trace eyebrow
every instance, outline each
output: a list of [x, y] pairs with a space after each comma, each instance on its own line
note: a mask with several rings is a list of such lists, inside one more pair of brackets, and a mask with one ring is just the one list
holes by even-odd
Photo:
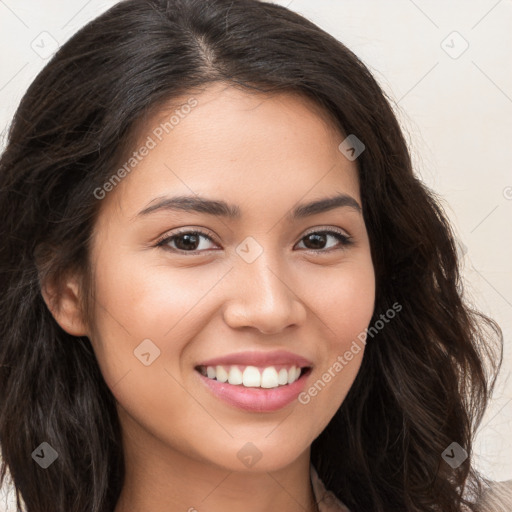
[[[210, 215], [232, 219], [240, 219], [242, 215], [239, 207], [235, 205], [231, 205], [222, 200], [215, 200], [204, 198], [197, 196], [178, 196], [174, 197], [168, 197], [158, 198], [150, 202], [148, 206], [138, 213], [136, 217], [145, 216], [158, 211], [184, 211], [194, 213], [202, 213]], [[346, 194], [338, 194], [332, 197], [324, 198], [307, 203], [301, 204], [297, 206], [285, 216], [290, 221], [301, 219], [342, 207], [349, 208], [361, 214], [362, 209], [358, 202], [351, 196]]]

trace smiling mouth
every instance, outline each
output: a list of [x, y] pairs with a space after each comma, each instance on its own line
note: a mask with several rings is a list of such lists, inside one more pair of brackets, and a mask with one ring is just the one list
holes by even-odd
[[237, 386], [249, 388], [257, 388], [268, 389], [282, 387], [292, 384], [305, 375], [310, 373], [311, 367], [301, 367], [293, 365], [278, 365], [263, 367], [235, 365], [226, 365], [206, 366], [200, 365], [195, 367], [195, 370], [205, 377], [212, 380]]

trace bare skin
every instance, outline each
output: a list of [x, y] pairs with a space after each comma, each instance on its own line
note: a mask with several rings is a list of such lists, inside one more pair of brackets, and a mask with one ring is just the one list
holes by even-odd
[[[343, 137], [312, 103], [298, 96], [250, 94], [218, 83], [193, 96], [198, 103], [103, 200], [95, 229], [91, 254], [95, 292], [92, 324], [84, 320], [79, 307], [80, 290], [76, 276], [68, 277], [58, 306], [52, 310], [59, 324], [71, 334], [89, 336], [103, 374], [118, 403], [126, 461], [126, 480], [115, 512], [171, 511], [248, 512], [316, 510], [310, 480], [310, 447], [341, 405], [359, 370], [363, 349], [305, 405], [297, 400], [273, 412], [248, 412], [221, 400], [206, 387], [195, 367], [205, 360], [237, 352], [287, 350], [313, 362], [305, 389], [316, 383], [368, 325], [374, 309], [375, 279], [367, 232], [361, 212], [346, 206], [291, 220], [286, 216], [298, 205], [344, 193], [362, 205], [356, 166], [337, 149]], [[241, 209], [238, 219], [162, 208], [142, 216], [138, 213], [165, 197], [188, 195], [224, 201]], [[175, 235], [177, 230], [205, 232], [187, 253], [182, 237], [157, 246], [158, 237]], [[147, 367], [133, 353], [145, 338], [159, 348], [161, 354]], [[235, 249], [250, 236], [263, 251], [249, 264]], [[250, 441], [262, 457], [249, 468], [236, 454]], [[168, 113], [162, 110], [142, 128], [141, 144]], [[346, 245], [325, 230], [335, 230], [351, 238], [352, 244]], [[325, 239], [311, 241], [310, 233], [324, 234]]]

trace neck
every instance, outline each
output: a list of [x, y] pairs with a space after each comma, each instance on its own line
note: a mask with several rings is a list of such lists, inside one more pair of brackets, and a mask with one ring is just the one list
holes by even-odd
[[153, 512], [200, 512], [204, 510], [211, 512], [233, 512], [241, 510], [245, 512], [266, 512], [270, 510], [279, 510], [283, 512], [294, 512], [301, 510], [308, 512], [318, 512], [309, 478], [309, 460], [307, 465], [301, 464], [270, 472], [260, 472], [240, 473], [197, 463], [194, 470], [190, 464], [187, 468], [180, 466], [175, 467], [173, 471], [168, 467], [164, 478], [158, 468], [145, 468], [144, 472], [138, 471], [127, 472], [124, 486], [114, 512], [141, 512], [149, 510]]

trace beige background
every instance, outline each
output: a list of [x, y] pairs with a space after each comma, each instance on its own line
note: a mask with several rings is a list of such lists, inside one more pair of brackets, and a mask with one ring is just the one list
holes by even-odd
[[[494, 399], [478, 433], [476, 447], [478, 468], [488, 477], [499, 480], [512, 479], [512, 379], [512, 228], [512, 68], [509, 63], [512, 44], [512, 4], [510, 0], [447, 1], [405, 0], [276, 0], [309, 18], [343, 42], [367, 64], [395, 104], [397, 114], [407, 134], [417, 171], [424, 181], [444, 198], [444, 205], [458, 235], [465, 258], [464, 276], [468, 292], [477, 306], [501, 324], [505, 339], [505, 361]], [[84, 0], [0, 0], [0, 148], [5, 136], [5, 130], [23, 93], [58, 44], [62, 44], [84, 24], [116, 2], [112, 1]], [[0, 497], [0, 511], [8, 498]]]

